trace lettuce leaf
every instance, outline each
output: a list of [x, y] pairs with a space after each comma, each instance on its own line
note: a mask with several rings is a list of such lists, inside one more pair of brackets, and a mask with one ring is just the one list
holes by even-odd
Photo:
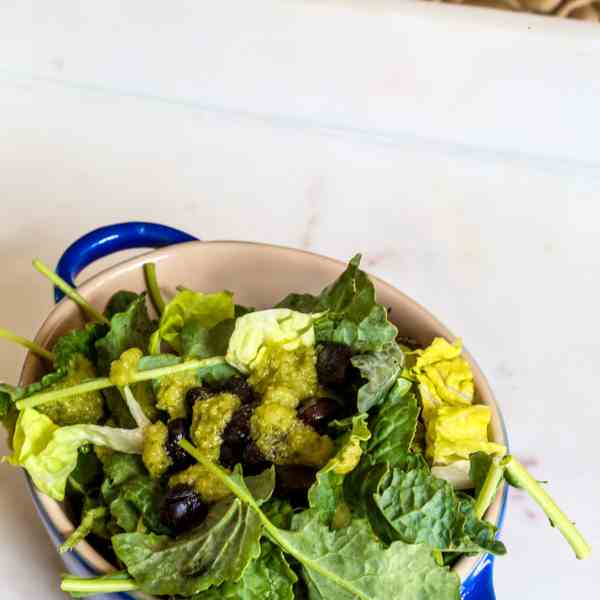
[[120, 452], [131, 453], [141, 453], [143, 438], [141, 430], [129, 430], [93, 425], [77, 425], [61, 427], [54, 424], [48, 417], [33, 409], [26, 409], [20, 412], [13, 438], [14, 453], [6, 459], [11, 464], [25, 468], [39, 490], [57, 500], [63, 501], [67, 479], [77, 464], [79, 447], [88, 443], [111, 448]]
[[447, 465], [459, 460], [468, 460], [471, 454], [480, 451], [502, 457], [506, 452], [506, 448], [502, 445], [488, 441], [488, 428], [491, 418], [491, 408], [481, 405], [473, 405], [464, 407], [446, 406], [440, 406], [431, 414], [426, 433], [427, 447], [427, 455], [434, 464], [441, 465]]
[[[112, 537], [113, 549], [142, 590], [150, 594], [191, 596], [226, 581], [236, 581], [242, 576], [250, 562], [259, 556], [262, 527], [257, 513], [238, 498], [228, 498], [213, 505], [203, 523], [196, 528], [174, 539], [153, 534], [131, 533], [120, 534]], [[257, 476], [246, 478], [247, 487], [257, 502], [261, 503], [269, 499], [274, 489], [274, 470], [270, 469]]]
[[395, 342], [390, 342], [379, 351], [354, 356], [351, 360], [354, 367], [358, 368], [362, 377], [368, 381], [358, 391], [357, 400], [359, 412], [367, 412], [372, 408], [383, 403], [389, 391], [400, 375], [404, 362], [404, 354]]
[[380, 351], [387, 344], [395, 339], [398, 333], [397, 328], [387, 320], [387, 309], [376, 302], [375, 289], [368, 276], [359, 268], [361, 255], [357, 254], [350, 261], [346, 269], [337, 280], [322, 290], [318, 297], [307, 294], [290, 294], [277, 305], [278, 308], [286, 308], [305, 313], [326, 313], [315, 324], [316, 338], [318, 342], [329, 341], [348, 344], [358, 353]]
[[320, 315], [308, 314], [281, 308], [253, 312], [236, 319], [235, 327], [229, 343], [226, 355], [226, 361], [244, 374], [256, 369], [267, 354], [267, 345], [279, 345], [286, 350], [293, 350], [302, 346], [313, 346], [315, 342], [313, 323]]
[[262, 541], [261, 546], [261, 552], [259, 557], [250, 563], [239, 581], [225, 583], [220, 586], [193, 596], [190, 600], [294, 600], [294, 594], [293, 587], [298, 578], [287, 562], [281, 550], [268, 541]]
[[418, 382], [423, 405], [423, 416], [427, 424], [437, 408], [443, 405], [458, 406], [467, 406], [472, 404], [474, 396], [474, 384], [472, 372], [469, 363], [461, 356], [462, 350], [462, 344], [460, 340], [456, 340], [452, 345], [443, 338], [435, 338], [430, 346], [423, 350], [417, 350], [417, 359], [412, 371]]
[[234, 310], [233, 293], [225, 291], [209, 294], [205, 294], [184, 289], [176, 294], [174, 298], [167, 304], [161, 317], [158, 329], [152, 336], [150, 343], [150, 353], [155, 354], [160, 354], [160, 343], [164, 340], [180, 354], [183, 354], [182, 339], [182, 329], [193, 320], [196, 328], [210, 329], [222, 321], [234, 318]]
[[347, 525], [351, 515], [343, 497], [343, 484], [345, 476], [356, 468], [362, 456], [364, 443], [371, 437], [367, 424], [367, 415], [363, 413], [352, 418], [352, 429], [343, 435], [337, 443], [338, 447], [336, 453], [323, 468], [317, 472], [316, 480], [309, 490], [308, 495], [309, 505], [317, 510], [322, 522], [337, 528]]
[[473, 405], [474, 395], [474, 380], [470, 365], [461, 355], [462, 351], [461, 341], [457, 340], [452, 344], [441, 338], [436, 338], [428, 348], [416, 351], [417, 358], [411, 372], [417, 381], [423, 407], [423, 416], [426, 427], [426, 454], [434, 465], [448, 465], [457, 461], [469, 459], [470, 454], [481, 451], [502, 456], [507, 452], [504, 446], [488, 441], [488, 427], [491, 420], [491, 408], [481, 405]]

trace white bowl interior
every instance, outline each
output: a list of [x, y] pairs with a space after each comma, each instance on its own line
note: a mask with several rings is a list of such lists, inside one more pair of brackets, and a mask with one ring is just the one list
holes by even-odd
[[[103, 308], [112, 294], [121, 288], [139, 292], [145, 289], [142, 265], [150, 259], [157, 264], [158, 279], [166, 298], [174, 295], [176, 286], [182, 284], [189, 288], [209, 292], [227, 289], [233, 291], [237, 302], [259, 308], [269, 307], [292, 291], [317, 292], [339, 275], [346, 266], [339, 261], [295, 249], [254, 243], [221, 241], [217, 242], [192, 242], [160, 249], [131, 259], [103, 271], [80, 286], [79, 292], [96, 307]], [[410, 337], [425, 345], [438, 335], [453, 340], [453, 334], [427, 311], [411, 299], [385, 282], [373, 277], [379, 301], [391, 308], [391, 317], [402, 334]], [[81, 313], [72, 301], [65, 299], [53, 309], [36, 336], [36, 342], [49, 347], [58, 336], [83, 324]], [[473, 369], [476, 386], [477, 401], [490, 406], [493, 414], [490, 429], [490, 439], [506, 445], [501, 417], [491, 390], [482, 372], [471, 356], [465, 351]], [[57, 530], [66, 538], [74, 529], [61, 504], [35, 490], [42, 507]], [[81, 542], [75, 551], [98, 572], [107, 572], [114, 569], [88, 542]], [[21, 386], [30, 383], [42, 376], [44, 366], [34, 355], [28, 354], [21, 375]], [[463, 581], [476, 565], [480, 557], [465, 557], [455, 565], [454, 569]], [[500, 516], [502, 489], [485, 516], [491, 522], [496, 524]], [[140, 599], [147, 596], [136, 594]]]

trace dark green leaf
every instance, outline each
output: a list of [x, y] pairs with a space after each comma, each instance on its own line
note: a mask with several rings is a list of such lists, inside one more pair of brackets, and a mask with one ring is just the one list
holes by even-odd
[[55, 343], [52, 349], [55, 356], [54, 364], [55, 368], [67, 370], [71, 359], [77, 354], [83, 355], [94, 363], [96, 362], [96, 351], [95, 342], [105, 336], [108, 330], [107, 326], [102, 323], [89, 323], [82, 329], [75, 329], [60, 337]]
[[367, 412], [372, 408], [383, 403], [389, 391], [400, 375], [404, 360], [404, 355], [396, 343], [391, 341], [380, 351], [354, 356], [351, 360], [353, 365], [360, 370], [362, 378], [368, 381], [358, 390], [358, 412]]
[[[125, 563], [129, 572], [144, 591], [151, 594], [192, 595], [224, 582], [238, 580], [252, 559], [257, 558], [260, 552], [261, 523], [256, 512], [237, 498], [228, 498], [212, 506], [204, 522], [196, 528], [174, 539], [164, 536], [135, 533], [121, 534], [113, 537], [113, 547], [119, 559]], [[274, 470], [270, 469], [255, 477], [248, 477], [245, 481], [253, 496], [260, 501], [266, 501], [272, 493], [274, 485]]]
[[425, 468], [403, 471], [397, 468], [392, 470], [392, 477], [373, 494], [374, 504], [381, 514], [370, 510], [368, 516], [375, 531], [386, 541], [400, 540], [412, 544], [423, 544], [433, 549], [444, 551], [477, 552], [483, 549], [495, 553], [503, 553], [503, 547], [500, 542], [495, 542], [495, 530], [493, 526], [478, 519], [473, 512], [471, 499], [467, 496], [458, 496], [448, 482], [436, 478]]
[[86, 511], [83, 516], [79, 525], [68, 538], [60, 547], [60, 553], [64, 553], [69, 551], [86, 538], [93, 531], [95, 523], [99, 520], [103, 520], [107, 512], [105, 507], [99, 506]]
[[71, 492], [75, 492], [81, 495], [88, 495], [92, 490], [97, 488], [102, 476], [102, 465], [90, 446], [85, 446], [79, 449], [77, 465], [68, 478], [69, 488]]
[[209, 358], [215, 356], [224, 356], [227, 351], [228, 344], [235, 326], [235, 319], [227, 319], [210, 328], [203, 327], [197, 319], [191, 319], [184, 324], [180, 335], [182, 354], [187, 357], [204, 358]]
[[132, 303], [139, 299], [140, 295], [131, 291], [121, 290], [112, 295], [107, 304], [104, 313], [105, 316], [110, 320], [118, 313], [126, 312]]
[[415, 394], [409, 391], [411, 383], [401, 378], [394, 384], [381, 408], [370, 424], [372, 435], [367, 446], [367, 450], [374, 462], [386, 462], [394, 467], [410, 449], [416, 431], [419, 409]]
[[161, 534], [169, 533], [168, 529], [163, 526], [159, 517], [159, 502], [166, 491], [159, 481], [150, 478], [139, 456], [114, 452], [107, 460], [104, 466], [105, 477], [101, 490], [103, 499], [110, 508], [110, 512], [120, 528], [128, 532], [135, 531], [141, 518], [144, 524], [150, 531]]
[[370, 600], [458, 600], [460, 581], [457, 575], [436, 564], [430, 549], [421, 545], [408, 545], [398, 541], [386, 548], [375, 538], [367, 522], [363, 519], [354, 519], [347, 527], [337, 530], [331, 530], [321, 523], [315, 511], [309, 510], [295, 516], [292, 531], [277, 530], [277, 540], [285, 543], [286, 551], [294, 556], [302, 565], [302, 575], [307, 584], [310, 599]]
[[483, 452], [477, 452], [470, 455], [470, 464], [469, 477], [473, 483], [475, 488], [474, 493], [475, 497], [477, 497], [485, 480], [493, 460], [491, 456]]
[[125, 350], [136, 347], [146, 353], [150, 337], [155, 328], [148, 315], [145, 298], [145, 293], [141, 295], [129, 305], [125, 312], [116, 313], [112, 318], [110, 330], [106, 336], [96, 342], [97, 358], [97, 367], [101, 375], [107, 375], [110, 371], [111, 362], [118, 359]]
[[297, 580], [296, 575], [289, 566], [281, 550], [267, 541], [263, 541], [261, 545], [261, 553], [259, 557], [250, 563], [239, 581], [235, 582], [227, 582], [216, 588], [212, 588], [192, 597], [193, 600], [294, 600], [293, 587]]
[[347, 432], [337, 440], [337, 451], [324, 467], [318, 471], [315, 482], [308, 491], [309, 506], [317, 511], [322, 522], [335, 528], [343, 527], [347, 525], [351, 517], [349, 508], [344, 498], [343, 485], [345, 477], [357, 467], [363, 451], [363, 447], [370, 437], [370, 433], [366, 422], [367, 414], [360, 414], [353, 417], [351, 430]]
[[358, 268], [362, 257], [358, 254], [351, 259], [346, 269], [337, 280], [322, 290], [319, 296], [313, 296], [309, 294], [290, 294], [276, 306], [307, 313], [326, 312], [324, 316], [315, 323], [315, 333], [317, 341], [331, 341], [348, 344], [357, 352], [369, 352], [378, 351], [396, 338], [398, 332], [395, 326], [387, 320], [387, 309], [376, 302], [374, 286], [366, 274]]
[[200, 367], [197, 371], [198, 377], [209, 384], [217, 383], [223, 381], [232, 377], [240, 375], [239, 371], [225, 362], [211, 365], [212, 366]]

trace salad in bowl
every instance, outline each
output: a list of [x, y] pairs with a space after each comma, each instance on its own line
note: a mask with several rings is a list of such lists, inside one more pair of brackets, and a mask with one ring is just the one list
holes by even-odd
[[25, 386], [0, 385], [0, 417], [8, 432], [12, 454], [4, 462], [24, 469], [39, 493], [61, 504], [75, 526], [60, 546], [61, 553], [76, 552], [79, 545], [90, 544], [115, 570], [90, 578], [64, 574], [60, 588], [76, 597], [121, 592], [142, 593], [172, 599], [270, 599], [459, 600], [461, 581], [456, 566], [467, 557], [507, 552], [487, 511], [508, 484], [522, 488], [538, 503], [581, 559], [590, 555], [589, 545], [544, 489], [508, 451], [503, 439], [490, 435], [493, 409], [479, 400], [474, 369], [459, 340], [435, 336], [425, 342], [411, 338], [412, 329], [377, 299], [373, 282], [361, 268], [357, 254], [337, 278], [315, 295], [292, 290], [270, 307], [258, 308], [240, 303], [229, 289], [208, 292], [188, 289], [184, 281], [168, 299], [159, 289], [160, 263], [144, 263], [147, 292], [116, 291], [100, 311], [38, 260], [33, 265], [78, 304], [89, 322], [71, 329], [45, 347], [3, 329], [0, 336], [25, 346], [44, 363], [44, 375]]

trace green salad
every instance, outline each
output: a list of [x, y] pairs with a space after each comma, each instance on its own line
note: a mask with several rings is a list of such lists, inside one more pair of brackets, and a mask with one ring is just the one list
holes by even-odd
[[[33, 264], [80, 306], [91, 322], [58, 338], [49, 350], [4, 329], [0, 336], [25, 346], [46, 363], [46, 375], [26, 388], [0, 384], [0, 417], [8, 432], [12, 454], [3, 460], [26, 470], [37, 489], [63, 504], [76, 528], [59, 550], [67, 553], [85, 539], [119, 569], [96, 579], [64, 575], [61, 588], [75, 596], [136, 590], [167, 598], [228, 599], [458, 600], [461, 580], [451, 567], [464, 555], [507, 552], [485, 513], [505, 481], [527, 491], [582, 559], [589, 555], [590, 547], [544, 489], [504, 447], [488, 437], [491, 409], [479, 403], [471, 369], [459, 340], [434, 339], [424, 346], [402, 335], [402, 323], [391, 323], [388, 309], [377, 302], [373, 284], [359, 267], [360, 254], [350, 261], [345, 271], [318, 295], [291, 293], [272, 308], [260, 310], [236, 304], [232, 292], [204, 293], [182, 287], [166, 302], [158, 288], [155, 264], [144, 265], [148, 292], [118, 291], [101, 313], [39, 261]], [[158, 317], [149, 314], [150, 301]]]

